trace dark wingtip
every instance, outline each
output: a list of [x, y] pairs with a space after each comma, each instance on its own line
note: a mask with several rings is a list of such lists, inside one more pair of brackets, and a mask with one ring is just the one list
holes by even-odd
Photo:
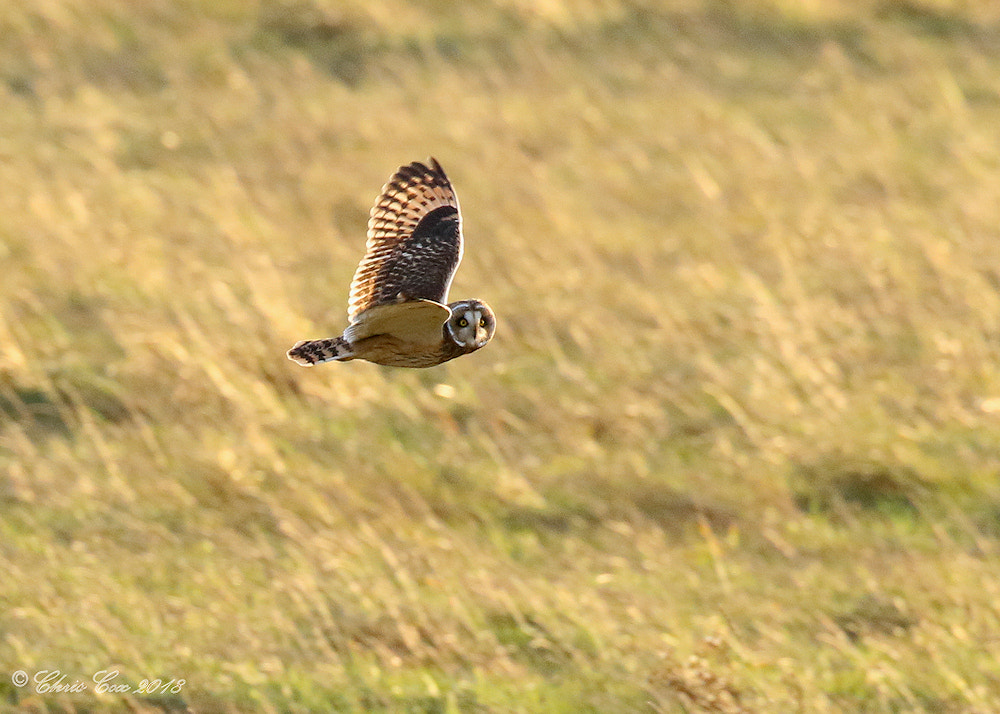
[[433, 156], [426, 158], [426, 163], [418, 161], [414, 161], [408, 164], [401, 166], [397, 169], [383, 188], [383, 192], [395, 182], [415, 177], [424, 174], [435, 174], [443, 178], [445, 182], [450, 182], [445, 172], [439, 162]]
[[446, 177], [446, 175], [443, 169], [440, 164], [435, 157], [431, 156], [427, 160], [432, 171]]

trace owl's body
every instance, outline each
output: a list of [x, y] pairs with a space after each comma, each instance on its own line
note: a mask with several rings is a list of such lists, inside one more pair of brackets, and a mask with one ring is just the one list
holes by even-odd
[[388, 366], [407, 367], [429, 367], [478, 350], [487, 344], [495, 332], [495, 317], [488, 305], [476, 299], [445, 304], [452, 279], [463, 255], [463, 239], [458, 201], [449, 181], [437, 161], [431, 158], [429, 167], [417, 161], [399, 169], [384, 187], [370, 215], [366, 253], [355, 273], [350, 290], [348, 313], [350, 324], [340, 337], [298, 342], [288, 353], [289, 358], [306, 367], [322, 362], [361, 359]]
[[[495, 321], [490, 307], [477, 300], [459, 301], [448, 306], [422, 300], [399, 303], [400, 310], [390, 317], [376, 315], [379, 334], [360, 336], [352, 332], [354, 325], [350, 325], [343, 336], [300, 342], [289, 353], [290, 358], [301, 364], [309, 365], [329, 361], [345, 361], [360, 359], [387, 366], [417, 368], [434, 366], [480, 349], [491, 338]], [[412, 322], [404, 328], [393, 329], [382, 321], [408, 319]], [[426, 342], [422, 336], [436, 335], [436, 341]], [[441, 313], [445, 311], [446, 323], [438, 324]]]

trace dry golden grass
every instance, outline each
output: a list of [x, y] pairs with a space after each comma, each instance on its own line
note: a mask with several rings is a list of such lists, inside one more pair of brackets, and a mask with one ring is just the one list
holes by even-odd
[[[1000, 12], [994, 3], [952, 0], [598, 2], [208, 1], [41, 0], [0, 6], [0, 691], [7, 711], [834, 712], [988, 712], [1000, 710], [1000, 153]], [[460, 192], [469, 247], [452, 295], [487, 299], [501, 323], [488, 350], [429, 371], [396, 371], [355, 363], [302, 370], [283, 357], [294, 340], [339, 332], [371, 200], [394, 166], [433, 154], [442, 161]], [[185, 679], [175, 694], [96, 694], [91, 675], [115, 667], [133, 690], [144, 678]], [[88, 691], [46, 694], [11, 682], [14, 672], [61, 671]]]

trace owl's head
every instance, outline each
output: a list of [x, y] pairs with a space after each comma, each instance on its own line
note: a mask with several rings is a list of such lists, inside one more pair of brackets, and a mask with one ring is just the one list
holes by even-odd
[[495, 333], [496, 323], [495, 316], [491, 308], [485, 303], [479, 300], [472, 299], [455, 302], [450, 304], [451, 316], [446, 325], [447, 332], [457, 345], [465, 351], [470, 352], [480, 349], [488, 343]]

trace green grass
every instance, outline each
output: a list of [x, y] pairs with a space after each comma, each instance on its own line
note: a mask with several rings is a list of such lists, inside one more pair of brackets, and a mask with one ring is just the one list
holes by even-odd
[[[992, 3], [938, 0], [501, 2], [137, 2], [45, 0], [0, 6], [0, 701], [0, 711], [393, 712], [984, 712], [1000, 710], [1000, 281], [1000, 13]], [[431, 155], [442, 161], [462, 197], [468, 251], [451, 294], [488, 300], [499, 316], [498, 336], [485, 351], [428, 371], [395, 371], [357, 362], [303, 371], [283, 357], [293, 341], [340, 332], [371, 201], [395, 166]], [[177, 693], [96, 694], [91, 676], [111, 668], [133, 691], [145, 679], [185, 679]], [[11, 682], [13, 672], [61, 671], [88, 691], [41, 694]]]

